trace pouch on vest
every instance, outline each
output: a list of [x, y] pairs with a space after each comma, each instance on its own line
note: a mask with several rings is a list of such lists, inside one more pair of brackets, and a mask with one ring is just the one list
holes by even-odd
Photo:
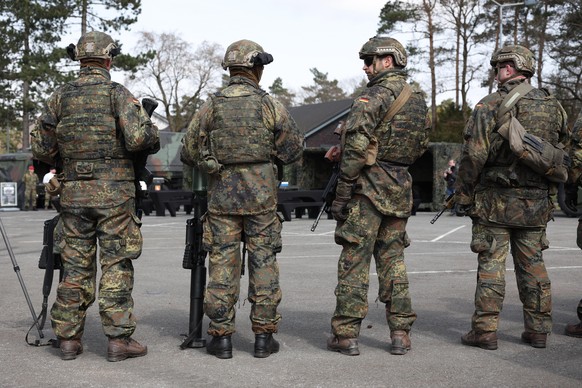
[[556, 146], [538, 137], [527, 132], [516, 118], [513, 116], [498, 129], [498, 133], [503, 137], [508, 140], [512, 152], [518, 157], [519, 161], [552, 182], [561, 183], [565, 183], [568, 176], [568, 169], [571, 162], [567, 152], [564, 149], [564, 145], [560, 143]]

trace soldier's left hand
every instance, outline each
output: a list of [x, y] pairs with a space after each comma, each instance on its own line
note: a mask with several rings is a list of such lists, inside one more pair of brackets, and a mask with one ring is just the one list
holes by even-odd
[[333, 216], [336, 221], [344, 221], [347, 219], [348, 215], [347, 209], [346, 207], [349, 200], [337, 198], [332, 202], [331, 211], [331, 212]]

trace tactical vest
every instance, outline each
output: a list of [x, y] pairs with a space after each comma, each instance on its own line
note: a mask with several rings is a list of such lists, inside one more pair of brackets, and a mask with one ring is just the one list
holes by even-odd
[[[421, 95], [413, 92], [404, 106], [394, 116], [392, 120], [383, 123], [375, 130], [374, 134], [378, 141], [378, 152], [377, 159], [381, 161], [405, 165], [411, 165], [421, 156], [425, 149], [422, 145], [427, 140], [426, 123], [427, 106]], [[384, 87], [388, 92], [397, 97], [403, 88], [392, 82], [390, 85], [381, 84], [377, 86]]]
[[57, 139], [61, 156], [63, 160], [63, 169], [65, 180], [103, 179], [108, 180], [134, 180], [134, 172], [130, 154], [125, 148], [123, 136], [117, 134], [116, 121], [112, 98], [113, 90], [117, 83], [102, 82], [86, 83], [75, 81], [67, 84], [61, 95], [61, 110], [60, 121], [57, 127]]
[[210, 153], [223, 165], [233, 164], [256, 163], [271, 161], [274, 154], [274, 136], [272, 131], [264, 126], [262, 110], [262, 99], [267, 93], [261, 90], [257, 90], [241, 95], [229, 95], [219, 92], [212, 96], [214, 116], [213, 125], [209, 132], [210, 146]]
[[[503, 187], [531, 187], [545, 190], [550, 187], [550, 182], [545, 178], [528, 167], [520, 163], [516, 163], [516, 158], [509, 145], [497, 131], [493, 131], [490, 137], [490, 152], [482, 176], [482, 184]], [[560, 119], [562, 115], [558, 101], [543, 89], [536, 89], [520, 98], [515, 107], [516, 117], [528, 133], [540, 137], [554, 145], [558, 145], [561, 130]], [[499, 103], [504, 99], [500, 98]]]

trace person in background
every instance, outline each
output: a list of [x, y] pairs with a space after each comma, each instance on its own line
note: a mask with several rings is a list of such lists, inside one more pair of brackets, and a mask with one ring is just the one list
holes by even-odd
[[25, 187], [24, 206], [24, 210], [28, 211], [30, 209], [37, 210], [36, 204], [37, 194], [37, 186], [39, 182], [39, 179], [35, 172], [34, 166], [30, 165], [27, 172], [23, 178], [23, 182]]
[[[54, 177], [56, 173], [56, 169], [52, 166], [49, 171], [44, 175], [43, 180], [43, 184], [45, 184], [49, 183], [50, 179]], [[47, 209], [52, 209], [52, 206], [51, 201], [52, 197], [49, 192], [45, 189], [45, 195], [44, 208]]]

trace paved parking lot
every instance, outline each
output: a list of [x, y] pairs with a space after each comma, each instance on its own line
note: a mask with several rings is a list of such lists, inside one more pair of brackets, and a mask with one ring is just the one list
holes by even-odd
[[[408, 229], [412, 244], [406, 251], [413, 306], [419, 316], [412, 330], [412, 350], [406, 356], [392, 356], [388, 350], [389, 336], [383, 305], [376, 302], [378, 289], [376, 277], [372, 274], [369, 296], [370, 309], [361, 331], [359, 357], [349, 357], [325, 350], [325, 342], [330, 333], [330, 319], [335, 306], [336, 267], [340, 249], [333, 241], [334, 221], [322, 219], [315, 233], [309, 231], [313, 220], [297, 219], [285, 223], [283, 233], [284, 248], [279, 257], [283, 298], [280, 308], [284, 320], [277, 336], [282, 351], [265, 359], [253, 358], [253, 337], [248, 317], [251, 307], [245, 302], [247, 277], [243, 278], [241, 300], [237, 309], [237, 333], [233, 336], [234, 358], [222, 361], [207, 354], [204, 349], [178, 349], [188, 328], [190, 281], [190, 272], [181, 268], [187, 214], [179, 211], [176, 217], [145, 216], [142, 229], [145, 240], [143, 255], [136, 262], [135, 312], [139, 320], [134, 338], [148, 345], [149, 355], [112, 364], [105, 360], [107, 342], [101, 328], [96, 304], [89, 311], [84, 338], [85, 352], [73, 361], [61, 361], [56, 348], [28, 346], [25, 342], [25, 335], [32, 323], [31, 314], [5, 246], [0, 240], [0, 387], [180, 387], [184, 386], [243, 387], [385, 387], [389, 386], [466, 387], [516, 386], [579, 387], [582, 383], [582, 340], [562, 335], [565, 325], [576, 320], [575, 310], [582, 293], [582, 253], [574, 244], [577, 220], [558, 214], [547, 230], [552, 247], [544, 253], [552, 283], [554, 328], [547, 349], [535, 349], [519, 342], [523, 326], [512, 263], [508, 263], [507, 294], [499, 330], [499, 350], [489, 351], [460, 345], [460, 336], [470, 329], [476, 274], [476, 255], [469, 250], [470, 220], [445, 214], [433, 226], [429, 222], [435, 213], [420, 212], [410, 219]], [[49, 211], [0, 213], [23, 279], [37, 313], [41, 308], [43, 272], [37, 266], [42, 243], [42, 223], [56, 213]], [[48, 322], [43, 333], [50, 339], [52, 332]], [[54, 299], [55, 282], [49, 301], [49, 309]]]

